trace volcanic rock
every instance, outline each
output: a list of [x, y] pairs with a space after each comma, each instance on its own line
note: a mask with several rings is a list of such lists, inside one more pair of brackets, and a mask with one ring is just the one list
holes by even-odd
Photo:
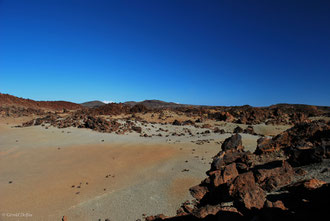
[[234, 135], [226, 139], [223, 143], [221, 147], [221, 149], [225, 151], [225, 150], [229, 150], [233, 149], [238, 150], [243, 150], [242, 142], [242, 138], [241, 135], [237, 134]]
[[237, 177], [229, 187], [229, 194], [234, 198], [235, 202], [240, 203], [238, 204], [243, 204], [245, 208], [249, 209], [254, 208], [258, 208], [258, 209], [262, 208], [266, 199], [266, 194], [264, 190], [263, 190], [256, 184], [255, 179], [252, 172], [245, 172], [247, 173], [239, 174]]
[[233, 133], [242, 133], [243, 131], [244, 130], [240, 127], [238, 126], [234, 129]]

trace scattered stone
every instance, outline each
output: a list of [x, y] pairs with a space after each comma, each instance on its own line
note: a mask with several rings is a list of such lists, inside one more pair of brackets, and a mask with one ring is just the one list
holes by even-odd
[[181, 126], [182, 124], [180, 121], [176, 120], [174, 120], [172, 124], [172, 125]]

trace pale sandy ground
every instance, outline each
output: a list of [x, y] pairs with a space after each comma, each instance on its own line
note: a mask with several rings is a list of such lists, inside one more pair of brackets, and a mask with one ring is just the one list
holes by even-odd
[[[195, 136], [173, 136], [165, 137], [166, 133], [162, 137], [142, 138], [136, 133], [121, 135], [100, 133], [86, 129], [69, 128], [59, 129], [51, 127], [47, 129], [40, 126], [24, 128], [14, 128], [10, 127], [16, 122], [1, 120], [0, 125], [0, 212], [5, 214], [0, 220], [60, 220], [64, 214], [71, 220], [96, 220], [108, 218], [114, 221], [142, 219], [142, 214], [148, 215], [162, 213], [173, 216], [182, 202], [192, 199], [188, 191], [189, 187], [196, 185], [206, 177], [205, 173], [208, 169], [213, 156], [220, 151], [221, 142], [232, 134], [219, 134], [197, 135], [197, 132], [208, 130], [189, 126], [177, 126], [156, 124], [144, 126], [143, 131], [149, 134], [158, 134], [157, 130], [161, 127], [170, 131], [182, 132], [185, 128], [189, 128]], [[253, 151], [259, 136], [241, 134], [243, 138], [243, 144], [247, 150]], [[256, 130], [264, 131], [267, 135], [280, 132], [286, 128], [276, 128], [271, 126], [259, 125]], [[27, 218], [7, 217], [16, 213], [30, 213], [33, 217]], [[221, 126], [230, 132], [238, 125], [225, 123]], [[208, 140], [202, 146], [192, 143], [199, 140]]]

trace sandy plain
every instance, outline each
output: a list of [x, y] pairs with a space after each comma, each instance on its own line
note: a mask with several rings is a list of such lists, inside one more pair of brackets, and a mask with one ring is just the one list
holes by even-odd
[[[189, 126], [179, 126], [155, 124], [149, 124], [143, 127], [143, 131], [150, 134], [155, 133], [161, 127], [165, 130], [169, 130], [168, 134], [181, 131], [187, 128], [193, 132], [194, 136], [155, 136], [145, 138], [134, 132], [123, 135], [101, 133], [86, 129], [69, 128], [61, 129], [51, 127], [47, 128], [40, 126], [20, 128], [13, 127], [25, 119], [18, 120], [0, 119], [0, 212], [4, 214], [0, 220], [61, 220], [62, 216], [67, 216], [69, 220], [103, 220], [107, 218], [118, 221], [142, 219], [144, 215], [163, 213], [167, 215], [174, 215], [181, 203], [187, 200], [192, 200], [188, 190], [192, 186], [199, 184], [200, 180], [206, 177], [205, 173], [208, 169], [213, 156], [220, 151], [221, 143], [232, 133], [220, 134], [198, 134], [208, 129]], [[288, 128], [262, 125], [254, 126], [256, 132], [265, 135], [276, 134]], [[243, 144], [247, 150], [253, 151], [259, 136], [242, 134]], [[227, 131], [231, 131], [238, 125], [227, 123], [219, 126]], [[29, 217], [9, 216], [18, 213], [27, 213], [33, 215]]]

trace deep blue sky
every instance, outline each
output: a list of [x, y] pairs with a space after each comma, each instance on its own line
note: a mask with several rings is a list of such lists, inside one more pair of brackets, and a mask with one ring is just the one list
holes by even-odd
[[258, 106], [280, 103], [303, 103], [330, 106], [330, 1], [302, 0], [251, 1], [247, 0], [208, 1], [204, 0], [154, 0], [150, 1], [96, 0], [85, 1], [57, 0], [0, 0], [0, 92], [38, 100], [66, 100], [76, 102], [82, 102], [90, 100], [109, 100], [118, 102], [132, 100], [157, 99], [182, 103], [216, 105], [238, 105], [247, 104]]

